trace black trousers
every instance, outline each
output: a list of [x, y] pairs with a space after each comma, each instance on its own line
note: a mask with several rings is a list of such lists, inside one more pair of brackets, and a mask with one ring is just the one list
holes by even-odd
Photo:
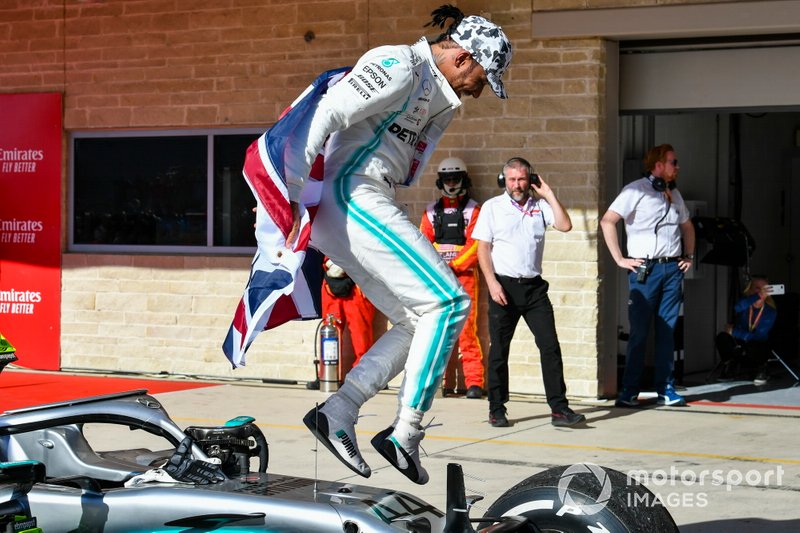
[[498, 279], [506, 294], [508, 302], [506, 306], [502, 306], [489, 299], [489, 319], [490, 345], [487, 374], [488, 395], [490, 412], [501, 411], [509, 398], [509, 370], [508, 363], [510, 343], [519, 320], [522, 316], [535, 338], [535, 342], [540, 352], [543, 380], [548, 403], [553, 411], [569, 406], [566, 397], [566, 386], [564, 381], [562, 356], [555, 326], [553, 308], [547, 293], [549, 284], [539, 277], [522, 283], [498, 275]]

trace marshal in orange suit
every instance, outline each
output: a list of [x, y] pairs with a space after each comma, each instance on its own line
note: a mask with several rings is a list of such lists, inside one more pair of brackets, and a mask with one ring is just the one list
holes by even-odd
[[352, 366], [356, 365], [362, 355], [373, 345], [373, 323], [375, 312], [375, 307], [366, 297], [361, 290], [342, 269], [325, 256], [324, 263], [325, 274], [322, 286], [322, 294], [321, 303], [323, 316], [331, 314], [339, 320], [342, 328], [349, 331], [355, 358]]
[[480, 399], [483, 391], [484, 379], [483, 353], [477, 333], [478, 288], [477, 244], [473, 241], [471, 234], [480, 210], [479, 204], [468, 196], [471, 183], [465, 162], [459, 158], [448, 157], [439, 164], [436, 185], [442, 192], [441, 198], [429, 204], [422, 218], [420, 228], [451, 268], [473, 301], [472, 307], [459, 339], [458, 345], [460, 353], [467, 398]]

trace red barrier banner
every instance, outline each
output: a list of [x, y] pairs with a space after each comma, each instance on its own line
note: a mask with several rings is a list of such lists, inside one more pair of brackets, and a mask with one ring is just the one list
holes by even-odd
[[0, 216], [0, 331], [15, 346], [19, 360], [16, 364], [32, 369], [59, 370], [60, 364], [61, 241], [62, 193], [62, 102], [60, 94], [0, 94]]

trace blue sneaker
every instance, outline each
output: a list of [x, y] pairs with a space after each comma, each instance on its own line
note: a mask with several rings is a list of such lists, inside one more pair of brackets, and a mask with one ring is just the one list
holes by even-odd
[[639, 406], [638, 397], [639, 392], [628, 389], [623, 388], [619, 394], [615, 404], [616, 407], [621, 407], [634, 408]]
[[673, 387], [668, 387], [661, 393], [659, 393], [657, 401], [658, 405], [669, 406], [685, 406], [686, 402], [683, 396], [679, 395]]

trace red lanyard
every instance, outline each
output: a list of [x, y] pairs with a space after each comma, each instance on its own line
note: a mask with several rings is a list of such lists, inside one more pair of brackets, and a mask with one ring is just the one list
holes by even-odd
[[765, 305], [762, 301], [762, 306], [759, 311], [756, 317], [755, 321], [753, 321], [753, 309], [754, 305], [749, 306], [749, 314], [748, 319], [749, 331], [754, 331], [762, 315]]
[[533, 198], [528, 198], [524, 206], [519, 205], [512, 197], [511, 202], [513, 206], [517, 209], [523, 213], [524, 215], [533, 216], [535, 209], [535, 204]]

